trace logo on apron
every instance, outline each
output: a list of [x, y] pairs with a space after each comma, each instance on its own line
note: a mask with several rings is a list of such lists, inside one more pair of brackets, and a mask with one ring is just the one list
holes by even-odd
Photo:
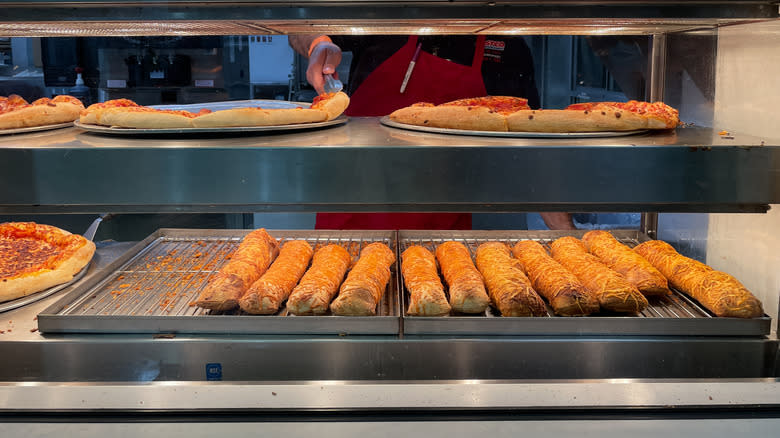
[[486, 40], [485, 42], [484, 59], [489, 61], [496, 62], [501, 62], [502, 57], [502, 53], [506, 47], [506, 43], [503, 41], [490, 40]]

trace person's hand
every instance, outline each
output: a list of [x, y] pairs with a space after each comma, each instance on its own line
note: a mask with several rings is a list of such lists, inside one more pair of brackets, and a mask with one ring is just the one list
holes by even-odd
[[336, 45], [330, 42], [324, 41], [315, 46], [310, 55], [308, 67], [306, 73], [307, 80], [314, 88], [318, 94], [324, 94], [325, 79], [323, 75], [332, 74], [334, 78], [339, 79], [335, 69], [341, 61], [342, 55], [341, 49]]
[[550, 212], [542, 212], [540, 214], [543, 220], [550, 230], [576, 230], [572, 217], [570, 213]]

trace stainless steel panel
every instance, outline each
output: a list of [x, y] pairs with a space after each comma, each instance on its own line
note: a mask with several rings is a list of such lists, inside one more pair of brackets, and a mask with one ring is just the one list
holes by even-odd
[[281, 382], [200, 383], [194, 382], [155, 382], [136, 384], [109, 383], [84, 385], [78, 384], [0, 384], [0, 399], [10, 401], [3, 411], [51, 411], [64, 410], [79, 412], [100, 410], [105, 413], [113, 411], [239, 411], [243, 410], [264, 411], [307, 410], [382, 410], [388, 413], [408, 409], [444, 410], [588, 409], [622, 408], [651, 409], [710, 408], [745, 406], [780, 407], [780, 383], [777, 379], [709, 380], [666, 380], [654, 381], [617, 379], [612, 381], [558, 381], [536, 382], [475, 381], [432, 382], [364, 382], [314, 381], [301, 383]]
[[74, 126], [72, 122], [64, 122], [66, 123], [61, 123], [49, 125], [37, 126], [21, 128], [5, 129], [0, 129], [0, 135], [9, 135], [27, 133], [52, 130]]
[[550, 3], [533, 1], [501, 1], [499, 6], [492, 2], [434, 0], [430, 1], [390, 2], [384, 0], [283, 2], [279, 0], [214, 2], [100, 1], [79, 2], [78, 8], [68, 1], [22, 2], [18, 1], [0, 1], [5, 10], [0, 25], [0, 36], [110, 36], [147, 35], [216, 35], [274, 33], [314, 33], [345, 34], [368, 33], [378, 34], [397, 33], [475, 33], [479, 32], [523, 34], [555, 33], [560, 34], [643, 34], [678, 31], [695, 27], [712, 26], [756, 20], [777, 18], [777, 11], [769, 1], [696, 2], [692, 4], [672, 4], [662, 1], [592, 3], [583, 1]]
[[[771, 318], [767, 316], [751, 319], [727, 318], [717, 318], [699, 304], [677, 290], [671, 297], [649, 298], [650, 306], [638, 315], [598, 314], [585, 317], [567, 317], [555, 316], [549, 305], [546, 317], [502, 317], [498, 311], [491, 307], [482, 315], [467, 315], [454, 313], [445, 317], [424, 317], [407, 315], [406, 310], [409, 294], [401, 278], [404, 301], [403, 320], [405, 334], [450, 335], [568, 335], [657, 336], [759, 336], [770, 334]], [[568, 236], [581, 237], [587, 230], [568, 231], [414, 231], [400, 230], [399, 235], [399, 253], [412, 245], [420, 245], [433, 252], [438, 245], [446, 241], [458, 241], [464, 244], [475, 259], [476, 249], [480, 244], [491, 241], [506, 242], [510, 247], [520, 240], [531, 239], [546, 245], [559, 237]], [[621, 242], [631, 247], [650, 239], [635, 230], [611, 230], [612, 234]]]
[[780, 141], [735, 133], [727, 139], [718, 135], [718, 129], [680, 128], [672, 132], [603, 139], [505, 139], [420, 133], [381, 126], [375, 118], [353, 118], [344, 126], [314, 131], [219, 138], [116, 138], [85, 133], [75, 128], [0, 138], [0, 213], [87, 212], [118, 212], [347, 211], [765, 211], [769, 203], [780, 203]]
[[[603, 438], [651, 438], [659, 436], [705, 436], [709, 438], [731, 438], [735, 436], [747, 436], [764, 437], [773, 436], [780, 427], [780, 418], [751, 418], [746, 415], [735, 418], [716, 418], [704, 409], [698, 416], [681, 419], [673, 411], [651, 417], [645, 413], [640, 420], [635, 414], [627, 413], [607, 417], [601, 412], [592, 412], [572, 418], [558, 411], [553, 420], [543, 414], [529, 417], [521, 415], [497, 415], [493, 412], [446, 414], [441, 416], [412, 412], [396, 416], [355, 413], [346, 418], [342, 415], [319, 414], [314, 416], [296, 413], [280, 419], [278, 413], [263, 418], [254, 412], [231, 416], [231, 422], [210, 422], [200, 413], [174, 419], [130, 422], [120, 419], [107, 419], [105, 414], [82, 415], [65, 423], [56, 423], [57, 414], [47, 418], [38, 415], [40, 422], [32, 423], [30, 419], [0, 426], [0, 432], [5, 436], [77, 436], [84, 438], [163, 436], [170, 438], [208, 438], [229, 434], [233, 436], [255, 435], [260, 427], [266, 436], [284, 436], [288, 438], [307, 438], [314, 436], [325, 438], [346, 438], [351, 437], [394, 438], [399, 436], [437, 438], [465, 437], [490, 435], [495, 438], [514, 438], [521, 436], [547, 437], [596, 436]], [[729, 413], [734, 416], [735, 408]]]
[[[390, 283], [377, 310], [377, 315], [369, 317], [305, 316], [289, 315], [285, 307], [276, 315], [249, 315], [241, 311], [217, 312], [189, 306], [191, 302], [237, 247], [247, 230], [187, 230], [161, 229], [151, 235], [87, 282], [69, 293], [38, 316], [39, 330], [45, 333], [204, 333], [309, 335], [316, 334], [397, 334], [399, 330], [398, 280], [393, 266]], [[395, 250], [395, 231], [271, 231], [283, 244], [286, 239], [306, 239], [315, 249], [334, 242], [345, 247], [356, 260], [363, 245], [380, 240]]]

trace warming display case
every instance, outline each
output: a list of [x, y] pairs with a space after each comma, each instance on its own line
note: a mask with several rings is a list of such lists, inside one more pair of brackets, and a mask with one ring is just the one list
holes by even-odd
[[[620, 35], [649, 37], [646, 100], [662, 100], [679, 109], [685, 125], [669, 131], [608, 138], [507, 138], [452, 135], [402, 130], [380, 124], [378, 118], [360, 116], [324, 129], [220, 135], [108, 136], [71, 128], [0, 136], [0, 214], [20, 217], [49, 214], [379, 211], [531, 212], [536, 211], [643, 212], [641, 229], [614, 233], [631, 246], [649, 238], [664, 238], [684, 252], [737, 277], [763, 301], [766, 316], [750, 320], [718, 319], [681, 294], [656, 302], [638, 317], [548, 318], [503, 323], [495, 314], [415, 319], [405, 313], [405, 289], [396, 264], [379, 316], [362, 318], [225, 315], [206, 314], [187, 306], [189, 289], [217, 266], [193, 268], [192, 258], [204, 240], [222, 258], [246, 232], [241, 230], [160, 230], [142, 242], [99, 242], [96, 257], [81, 281], [49, 297], [0, 314], [0, 428], [7, 435], [62, 433], [86, 436], [147, 433], [195, 436], [263, 430], [269, 434], [461, 435], [487, 432], [495, 435], [597, 433], [607, 436], [679, 434], [772, 436], [780, 423], [780, 393], [777, 324], [780, 216], [780, 136], [776, 72], [780, 67], [780, 23], [777, 5], [770, 1], [678, 2], [431, 1], [427, 2], [341, 1], [94, 2], [1, 1], [0, 37], [352, 34]], [[274, 237], [360, 245], [373, 241], [387, 242], [397, 255], [411, 242], [463, 241], [471, 248], [483, 241], [552, 240], [557, 231], [270, 231]], [[153, 265], [175, 250], [187, 255], [170, 266]], [[150, 292], [123, 296], [117, 288]]]

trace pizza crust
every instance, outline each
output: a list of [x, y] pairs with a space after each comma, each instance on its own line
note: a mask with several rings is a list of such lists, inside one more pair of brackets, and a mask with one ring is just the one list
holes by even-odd
[[469, 106], [449, 106], [445, 105], [435, 106], [421, 106], [411, 106], [399, 109], [390, 114], [389, 118], [396, 122], [422, 126], [452, 129], [486, 131], [499, 131], [506, 132], [508, 128], [506, 117], [485, 107]]
[[198, 116], [192, 120], [192, 126], [199, 128], [224, 127], [241, 127], [287, 125], [292, 124], [321, 122], [327, 120], [325, 112], [319, 110], [299, 108], [281, 109], [265, 109], [254, 107], [250, 108], [238, 108], [218, 111]]
[[[46, 225], [23, 223], [20, 226], [34, 226], [42, 232], [56, 233], [60, 236], [57, 240], [70, 240], [67, 247], [61, 250], [69, 251], [71, 246], [79, 246], [59, 262], [55, 267], [43, 269], [33, 272], [26, 272], [19, 275], [0, 279], [0, 302], [16, 299], [68, 282], [90, 262], [95, 252], [95, 243], [81, 236], [74, 235], [64, 230]], [[18, 224], [8, 223], [1, 226], [13, 227]]]
[[312, 109], [323, 111], [326, 115], [325, 121], [333, 120], [341, 115], [347, 108], [350, 102], [349, 96], [340, 91], [312, 105]]
[[70, 122], [79, 118], [79, 113], [84, 107], [71, 102], [54, 102], [50, 104], [33, 105], [11, 111], [0, 115], [0, 129], [12, 129], [41, 126]]
[[622, 131], [629, 131], [649, 128], [649, 118], [626, 111], [613, 109], [603, 109], [590, 111], [570, 110], [523, 110], [512, 113], [507, 116], [507, 124], [510, 132], [549, 132], [554, 133], [577, 132]]
[[97, 124], [127, 128], [152, 129], [188, 128], [193, 126], [192, 121], [193, 119], [184, 115], [159, 111], [134, 111], [133, 108], [116, 107], [107, 109], [102, 112], [97, 112]]

